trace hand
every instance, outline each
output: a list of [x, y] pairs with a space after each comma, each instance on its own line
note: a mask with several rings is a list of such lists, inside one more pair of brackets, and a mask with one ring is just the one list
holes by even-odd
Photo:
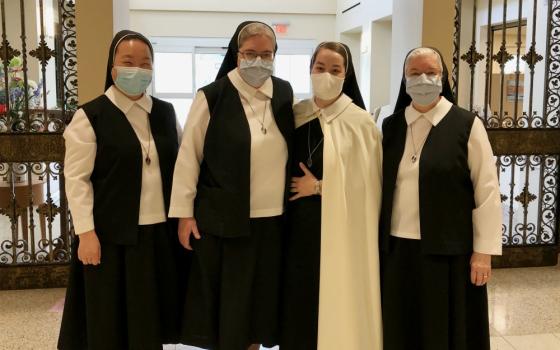
[[78, 259], [85, 265], [100, 265], [101, 251], [100, 243], [95, 231], [93, 230], [78, 235], [79, 242], [78, 249]]
[[491, 275], [491, 255], [474, 252], [471, 257], [470, 263], [471, 267], [471, 282], [477, 286], [482, 286], [490, 281]]
[[182, 246], [188, 250], [193, 250], [190, 244], [190, 238], [191, 234], [197, 239], [201, 238], [197, 227], [196, 220], [191, 217], [189, 218], [180, 218], [179, 220], [178, 233], [178, 237], [180, 242]]
[[293, 177], [291, 181], [291, 192], [295, 194], [288, 200], [293, 201], [303, 197], [314, 195], [316, 194], [316, 186], [317, 180], [311, 172], [304, 164], [300, 162], [299, 165], [301, 169], [304, 173], [304, 177]]

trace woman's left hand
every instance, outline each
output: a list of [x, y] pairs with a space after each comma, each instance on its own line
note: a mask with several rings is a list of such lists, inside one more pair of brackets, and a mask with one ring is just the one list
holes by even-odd
[[304, 173], [304, 177], [292, 177], [291, 184], [291, 192], [296, 194], [288, 200], [293, 201], [303, 197], [314, 195], [316, 194], [316, 186], [317, 180], [315, 176], [311, 172], [304, 164], [300, 162], [299, 165], [301, 169]]
[[491, 276], [491, 255], [474, 252], [471, 257], [470, 263], [471, 269], [471, 282], [477, 286], [482, 286], [486, 284], [490, 280]]

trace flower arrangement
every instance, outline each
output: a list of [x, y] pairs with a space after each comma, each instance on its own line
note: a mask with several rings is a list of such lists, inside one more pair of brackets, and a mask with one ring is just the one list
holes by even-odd
[[[3, 64], [0, 63], [0, 114], [4, 114], [8, 112], [12, 118], [18, 118], [22, 114], [25, 107], [25, 97], [26, 99], [25, 89], [26, 89], [23, 76], [23, 60], [19, 57], [14, 57], [9, 61], [8, 68], [8, 92], [5, 88], [5, 73]], [[28, 105], [29, 109], [37, 108], [41, 105], [42, 87], [42, 82], [37, 83], [34, 81], [28, 79], [27, 90]], [[7, 102], [9, 102], [10, 111], [7, 110]]]

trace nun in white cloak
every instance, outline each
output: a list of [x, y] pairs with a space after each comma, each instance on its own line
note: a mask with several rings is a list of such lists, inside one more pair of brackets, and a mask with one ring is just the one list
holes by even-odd
[[285, 249], [281, 350], [377, 350], [382, 348], [382, 336], [378, 242], [378, 224], [381, 195], [381, 166], [382, 162], [381, 135], [372, 117], [364, 108], [348, 47], [339, 42], [326, 42], [318, 46], [311, 60], [311, 77], [314, 97], [293, 106], [296, 120], [293, 172], [291, 187], [292, 196], [287, 210], [289, 223]]

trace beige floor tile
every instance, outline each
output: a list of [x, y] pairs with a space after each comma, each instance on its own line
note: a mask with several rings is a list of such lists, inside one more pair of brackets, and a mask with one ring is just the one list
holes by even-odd
[[491, 324], [490, 326], [490, 336], [493, 337], [501, 337], [501, 335]]
[[64, 289], [43, 289], [45, 290], [5, 291], [0, 291], [0, 303], [1, 307], [0, 318], [0, 323], [2, 330], [0, 333], [0, 344], [2, 349], [32, 350], [55, 349], [60, 325], [61, 313], [49, 311], [64, 297]]
[[507, 340], [508, 344], [509, 343], [513, 346], [515, 350], [556, 350], [560, 349], [560, 341], [557, 337], [552, 334], [534, 334], [532, 335], [510, 336], [503, 337]]
[[[493, 350], [560, 350], [560, 267], [551, 267], [524, 269], [502, 269], [494, 271], [494, 277], [489, 287], [490, 321]], [[65, 289], [43, 289], [45, 290], [0, 291], [0, 349], [5, 350], [50, 350], [55, 349], [61, 318], [61, 302], [65, 294]], [[165, 350], [200, 350], [186, 345], [166, 346]]]
[[491, 337], [491, 350], [517, 350], [511, 346], [503, 337]]
[[504, 336], [549, 333], [560, 333], [560, 266], [553, 267], [506, 269], [496, 269], [488, 289], [490, 312], [490, 324], [498, 334]]

